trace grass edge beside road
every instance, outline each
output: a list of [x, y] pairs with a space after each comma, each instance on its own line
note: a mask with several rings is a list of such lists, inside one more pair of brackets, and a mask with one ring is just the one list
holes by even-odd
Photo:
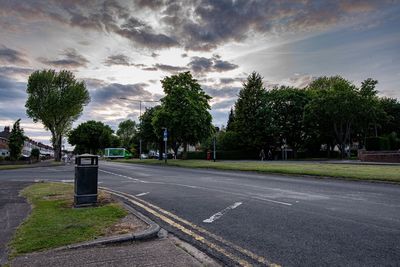
[[[304, 175], [316, 177], [325, 177], [356, 180], [371, 181], [380, 181], [396, 183], [400, 183], [400, 166], [398, 165], [391, 166], [371, 165], [348, 164], [312, 163], [304, 163], [298, 162], [294, 163], [270, 162], [235, 162], [219, 161], [215, 162], [203, 160], [169, 160], [167, 165], [171, 166], [191, 168], [204, 168], [237, 171], [253, 171], [263, 173], [270, 173], [290, 175]], [[152, 160], [139, 160], [135, 159], [133, 160], [114, 160], [115, 162], [141, 164], [160, 165], [165, 165], [164, 161]]]
[[106, 229], [111, 226], [127, 214], [123, 207], [116, 203], [109, 203], [95, 207], [82, 208], [76, 209], [72, 208], [73, 196], [73, 186], [69, 184], [55, 183], [35, 183], [21, 191], [22, 196], [27, 197], [28, 201], [32, 206], [32, 210], [28, 217], [18, 228], [12, 240], [9, 245], [11, 249], [11, 258], [26, 253], [54, 248], [70, 244], [91, 240], [103, 235]]
[[14, 164], [6, 165], [0, 165], [0, 171], [3, 170], [8, 170], [17, 169], [28, 168], [45, 167], [50, 167], [61, 166], [65, 164], [61, 162], [57, 162], [53, 161], [54, 162], [51, 162], [47, 165], [43, 165], [39, 163], [25, 164], [18, 164], [12, 165]]

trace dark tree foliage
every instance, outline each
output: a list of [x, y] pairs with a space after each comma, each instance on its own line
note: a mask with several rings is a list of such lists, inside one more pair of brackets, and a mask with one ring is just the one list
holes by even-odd
[[270, 127], [276, 141], [280, 145], [287, 144], [293, 149], [296, 155], [297, 150], [302, 147], [305, 141], [304, 113], [305, 107], [309, 101], [309, 94], [304, 90], [292, 87], [280, 86], [282, 87], [277, 87], [268, 92], [268, 105], [270, 109], [271, 121]]
[[152, 123], [156, 134], [160, 135], [160, 130], [165, 127], [168, 129], [169, 135], [168, 139], [175, 153], [179, 152], [178, 149], [182, 144], [185, 152], [188, 144], [193, 145], [208, 137], [212, 133], [214, 129], [211, 123], [212, 119], [210, 112], [209, 100], [212, 98], [203, 91], [196, 79], [193, 78], [190, 72], [186, 72], [164, 78], [161, 82], [164, 92], [166, 96], [161, 99], [161, 108], [157, 110]]
[[26, 138], [24, 134], [24, 130], [20, 127], [20, 120], [22, 119], [18, 119], [14, 124], [10, 133], [9, 142], [8, 144], [9, 148], [10, 156], [11, 160], [18, 160], [21, 155], [22, 149]]
[[72, 145], [76, 145], [76, 152], [81, 153], [89, 153], [94, 154], [98, 153], [98, 149], [103, 149], [110, 146], [113, 139], [113, 130], [108, 126], [99, 121], [95, 121], [91, 120], [80, 124], [74, 129], [69, 132], [68, 137], [68, 142]]
[[134, 137], [136, 136], [137, 132], [137, 127], [136, 122], [133, 121], [129, 119], [119, 123], [117, 132], [116, 133], [117, 135], [120, 139], [123, 147], [129, 150], [131, 149], [134, 143]]
[[263, 85], [262, 77], [258, 73], [254, 72], [248, 76], [247, 81], [243, 83], [243, 88], [240, 90], [238, 99], [235, 104], [235, 115], [234, 128], [240, 137], [241, 141], [240, 145], [243, 149], [256, 151], [270, 143], [270, 133], [269, 129], [270, 121], [270, 112], [267, 103], [267, 93]]
[[[157, 111], [161, 109], [161, 106], [156, 106], [151, 108], [147, 108], [140, 118], [141, 124], [140, 122], [139, 129], [139, 136], [142, 140], [142, 146], [146, 149], [152, 149], [157, 147], [162, 141], [162, 129], [155, 129], [153, 126], [153, 120]], [[158, 131], [156, 134], [156, 130]]]
[[31, 154], [30, 157], [35, 160], [39, 160], [40, 154], [40, 150], [38, 148], [34, 148], [31, 150]]
[[400, 138], [400, 103], [397, 99], [391, 98], [382, 98], [378, 101], [380, 101], [380, 105], [381, 107], [384, 111], [386, 115], [387, 115], [386, 120], [381, 123], [382, 128], [381, 131], [382, 134], [387, 134], [396, 133]]
[[233, 108], [231, 108], [228, 119], [227, 124], [226, 131], [234, 131], [234, 128], [235, 116]]

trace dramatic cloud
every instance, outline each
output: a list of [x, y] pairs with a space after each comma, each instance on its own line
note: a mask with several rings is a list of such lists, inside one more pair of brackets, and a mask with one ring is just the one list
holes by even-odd
[[222, 72], [232, 70], [238, 68], [238, 65], [230, 63], [231, 62], [221, 60], [219, 56], [215, 56], [211, 58], [199, 57], [192, 57], [190, 63], [189, 61], [188, 66], [193, 72], [197, 73], [216, 72]]
[[5, 66], [1, 66], [0, 69], [0, 76], [10, 77], [14, 78], [18, 78], [22, 77], [23, 78], [27, 78], [34, 70], [30, 68], [24, 68]]
[[188, 69], [185, 67], [175, 66], [164, 64], [155, 64], [154, 67], [155, 68], [158, 70], [159, 70], [171, 73], [175, 73], [180, 71], [184, 71]]
[[4, 46], [0, 46], [0, 63], [3, 64], [12, 64], [16, 65], [23, 64], [28, 64], [28, 61], [25, 59], [26, 55], [18, 51], [7, 47], [3, 45]]
[[[186, 1], [184, 6], [173, 1], [151, 0], [138, 0], [133, 3], [109, 0], [99, 2], [71, 1], [56, 2], [34, 1], [21, 2], [17, 1], [7, 1], [2, 4], [1, 16], [13, 16], [16, 20], [21, 19], [38, 21], [51, 20], [65, 25], [98, 31], [104, 31], [125, 37], [137, 45], [151, 49], [159, 49], [182, 46], [188, 50], [196, 50], [209, 51], [228, 42], [241, 42], [255, 34], [280, 34], [293, 30], [309, 31], [336, 26], [343, 22], [350, 20], [355, 16], [370, 13], [380, 8], [394, 3], [396, 1], [335, 1], [322, 3], [318, 1], [299, 1], [295, 3], [288, 1], [240, 1], [222, 0], [218, 1], [206, 0]], [[157, 12], [160, 16], [159, 27], [154, 28], [151, 17], [138, 18], [139, 14], [148, 14], [149, 11]]]
[[132, 41], [147, 48], [156, 49], [173, 47], [179, 45], [178, 41], [173, 38], [161, 33], [156, 33], [150, 26], [139, 20], [135, 18], [130, 18], [126, 23], [121, 25], [120, 29], [116, 30], [115, 32], [120, 35], [127, 38]]
[[107, 58], [104, 62], [104, 63], [106, 66], [119, 65], [129, 66], [131, 65], [130, 60], [128, 57], [122, 54], [118, 54], [116, 55], [112, 55]]
[[238, 77], [234, 78], [231, 78], [227, 77], [225, 78], [221, 78], [219, 79], [221, 84], [230, 84], [238, 82], [242, 83], [247, 79], [243, 77], [243, 78]]
[[54, 59], [52, 60], [42, 57], [38, 58], [38, 60], [44, 64], [45, 64], [56, 67], [65, 68], [70, 68], [85, 67], [89, 61], [82, 55], [78, 53], [76, 49], [70, 48], [66, 49], [60, 54], [62, 57], [58, 59]]
[[111, 83], [113, 84], [108, 84], [102, 87], [94, 89], [91, 95], [92, 101], [96, 103], [96, 105], [102, 105], [107, 103], [116, 102], [120, 103], [124, 101], [119, 98], [145, 99], [152, 98], [152, 93], [151, 93], [143, 88], [149, 86], [145, 83], [131, 84], [126, 85], [115, 83]]
[[26, 94], [25, 89], [26, 91], [26, 83], [16, 81], [4, 76], [0, 74], [0, 106], [5, 105], [7, 101], [25, 100]]

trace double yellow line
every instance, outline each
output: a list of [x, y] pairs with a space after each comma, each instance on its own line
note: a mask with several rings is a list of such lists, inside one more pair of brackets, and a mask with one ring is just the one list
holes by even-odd
[[137, 206], [143, 209], [154, 216], [160, 219], [166, 223], [198, 241], [212, 249], [228, 258], [240, 266], [252, 266], [252, 264], [245, 260], [231, 253], [219, 245], [206, 238], [207, 237], [219, 242], [235, 251], [252, 259], [259, 265], [274, 266], [279, 266], [258, 255], [231, 242], [226, 240], [221, 237], [210, 232], [205, 229], [194, 224], [174, 214], [148, 202], [129, 194], [107, 188], [101, 187], [104, 190], [116, 195]]

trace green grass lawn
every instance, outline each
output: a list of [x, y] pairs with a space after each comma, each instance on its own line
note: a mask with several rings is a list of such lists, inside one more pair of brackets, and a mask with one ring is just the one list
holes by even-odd
[[11, 245], [12, 252], [11, 256], [36, 251], [53, 248], [84, 241], [91, 240], [104, 234], [106, 229], [116, 223], [120, 218], [124, 217], [127, 213], [119, 204], [115, 203], [104, 204], [97, 207], [81, 208], [72, 208], [73, 200], [73, 186], [69, 184], [53, 183], [37, 183], [24, 189], [22, 193], [33, 206], [33, 210], [27, 219], [17, 230]]
[[[25, 164], [7, 165], [0, 165], [0, 170], [9, 170], [13, 169], [30, 168], [39, 166], [38, 163], [34, 163], [32, 164]], [[53, 162], [55, 161], [51, 162], [49, 166], [59, 166], [64, 164], [61, 162]]]
[[[290, 163], [246, 161], [231, 162], [227, 161], [219, 161], [215, 162], [203, 160], [168, 160], [168, 165], [173, 166], [196, 168], [211, 168], [225, 170], [254, 171], [259, 172], [284, 174], [307, 175], [327, 177], [349, 178], [351, 179], [368, 180], [381, 181], [400, 182], [400, 165], [395, 165], [391, 166], [387, 165], [369, 165], [347, 164], [313, 163], [304, 163], [300, 162]], [[119, 162], [131, 163], [148, 164], [164, 165], [164, 161], [154, 160], [150, 159], [142, 160], [132, 159], [134, 160], [116, 160]]]

